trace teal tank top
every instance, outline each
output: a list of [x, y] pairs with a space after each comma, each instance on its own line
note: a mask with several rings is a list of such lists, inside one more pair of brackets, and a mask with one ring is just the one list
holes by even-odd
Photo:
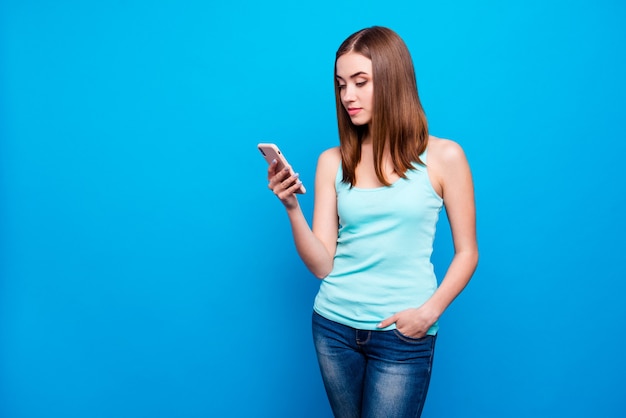
[[[330, 274], [322, 281], [314, 303], [314, 310], [325, 318], [357, 329], [376, 330], [379, 322], [401, 310], [419, 307], [436, 291], [437, 283], [431, 258], [436, 227], [443, 201], [433, 188], [425, 166], [414, 163], [415, 168], [406, 172], [407, 178], [400, 178], [390, 186], [366, 189], [354, 187], [342, 182], [342, 168], [340, 164], [335, 181], [339, 222], [338, 238], [333, 268]], [[429, 329], [428, 334], [436, 335], [438, 328], [437, 322]], [[425, 163], [427, 155], [425, 151], [419, 158]], [[394, 324], [386, 329], [396, 328]]]

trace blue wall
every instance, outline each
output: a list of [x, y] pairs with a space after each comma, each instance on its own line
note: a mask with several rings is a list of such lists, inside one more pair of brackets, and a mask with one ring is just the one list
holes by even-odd
[[[306, 271], [295, 253], [282, 205], [266, 190], [265, 164], [254, 146], [261, 141], [278, 142], [312, 192], [316, 157], [322, 150], [337, 144], [332, 75], [334, 52], [341, 41], [357, 29], [375, 24], [393, 27], [406, 41], [414, 57], [420, 90], [433, 135], [455, 139], [465, 148], [475, 176], [481, 261], [472, 283], [442, 318], [433, 380], [424, 417], [621, 417], [626, 415], [623, 380], [626, 373], [624, 236], [626, 111], [626, 6], [620, 1], [532, 1], [277, 2], [119, 1], [107, 2], [4, 0], [0, 6], [0, 416], [10, 418], [59, 417], [330, 417], [310, 340], [309, 318], [318, 281]], [[443, 216], [434, 256], [440, 275], [451, 256], [450, 235]], [[308, 193], [300, 201], [310, 220], [313, 193]]]

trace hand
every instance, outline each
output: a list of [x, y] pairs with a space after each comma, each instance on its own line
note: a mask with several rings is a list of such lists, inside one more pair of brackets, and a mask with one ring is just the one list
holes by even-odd
[[411, 338], [420, 338], [424, 337], [431, 326], [435, 323], [438, 318], [438, 315], [431, 311], [424, 305], [418, 308], [412, 308], [401, 311], [384, 320], [378, 324], [378, 328], [385, 328], [395, 323], [398, 331], [404, 335]]
[[291, 168], [288, 166], [281, 170], [276, 171], [277, 161], [275, 160], [268, 166], [268, 178], [269, 182], [268, 186], [280, 200], [287, 209], [291, 209], [297, 207], [298, 203], [295, 194], [300, 188], [302, 183], [299, 179], [299, 173], [290, 174]]

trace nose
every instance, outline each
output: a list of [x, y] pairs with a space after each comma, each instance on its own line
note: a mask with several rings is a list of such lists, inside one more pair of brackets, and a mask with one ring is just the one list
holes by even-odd
[[355, 100], [355, 96], [356, 96], [355, 92], [355, 88], [349, 84], [348, 84], [344, 87], [343, 91], [342, 98], [344, 102], [351, 102]]

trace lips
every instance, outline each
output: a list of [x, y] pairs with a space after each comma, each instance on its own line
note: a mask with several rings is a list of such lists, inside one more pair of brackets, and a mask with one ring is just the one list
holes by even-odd
[[347, 110], [350, 116], [353, 116], [359, 113], [362, 109], [363, 108], [348, 108]]

